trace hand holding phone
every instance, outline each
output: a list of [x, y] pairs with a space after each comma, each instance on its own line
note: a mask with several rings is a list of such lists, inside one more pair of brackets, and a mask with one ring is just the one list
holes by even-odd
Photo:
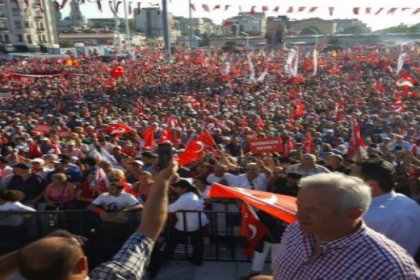
[[161, 170], [167, 167], [173, 156], [173, 152], [172, 145], [169, 143], [163, 143], [158, 145], [158, 166], [159, 170]]

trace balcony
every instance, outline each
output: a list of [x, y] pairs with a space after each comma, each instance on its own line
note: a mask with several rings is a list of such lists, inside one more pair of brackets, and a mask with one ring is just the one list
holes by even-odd
[[44, 32], [47, 30], [43, 27], [38, 27], [36, 28], [38, 32]]
[[36, 20], [42, 20], [45, 18], [41, 15], [35, 15], [34, 18]]
[[4, 27], [0, 27], [0, 32], [8, 32], [8, 28]]

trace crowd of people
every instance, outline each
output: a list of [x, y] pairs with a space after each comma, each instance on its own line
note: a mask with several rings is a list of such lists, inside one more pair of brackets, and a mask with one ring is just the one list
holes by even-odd
[[[300, 190], [299, 181], [317, 174], [335, 172], [360, 177], [372, 190], [373, 201], [364, 218], [366, 225], [394, 240], [414, 257], [420, 245], [420, 126], [419, 80], [420, 62], [418, 47], [356, 46], [350, 49], [323, 52], [321, 47], [316, 61], [308, 50], [300, 49], [298, 73], [292, 77], [285, 73], [288, 51], [245, 50], [235, 53], [226, 53], [219, 50], [178, 50], [169, 64], [166, 55], [157, 50], [143, 49], [135, 57], [115, 58], [110, 61], [95, 57], [53, 59], [19, 58], [1, 61], [0, 136], [0, 211], [19, 211], [87, 209], [98, 214], [104, 222], [126, 222], [126, 212], [143, 209], [155, 184], [158, 171], [157, 143], [170, 142], [175, 156], [187, 162], [178, 169], [178, 178], [170, 187], [169, 213], [183, 210], [225, 212], [230, 214], [218, 220], [218, 235], [228, 235], [226, 224], [238, 229], [240, 219], [238, 201], [231, 199], [214, 199], [207, 196], [212, 183], [297, 196]], [[186, 235], [191, 236], [194, 252], [191, 260], [198, 265], [202, 265], [204, 254], [202, 233], [212, 220], [204, 215], [198, 218], [179, 214], [174, 233], [163, 252], [152, 258], [152, 276], [156, 276], [160, 266], [153, 263], [170, 259], [177, 243]], [[261, 214], [270, 231], [254, 258], [251, 274], [245, 280], [262, 272], [264, 261], [270, 249], [276, 252], [286, 224]], [[278, 150], [267, 153], [251, 153], [250, 140], [280, 138]], [[190, 144], [203, 135], [207, 137], [198, 157], [188, 161]], [[18, 226], [22, 221], [22, 217], [0, 219], [0, 226]], [[399, 60], [400, 52], [406, 52], [402, 66]], [[118, 76], [112, 74], [116, 67], [123, 69]]]

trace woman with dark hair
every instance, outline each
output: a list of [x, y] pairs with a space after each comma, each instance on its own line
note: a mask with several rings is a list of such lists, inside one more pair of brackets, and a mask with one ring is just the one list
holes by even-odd
[[[0, 212], [32, 212], [36, 211], [34, 208], [24, 205], [18, 201], [22, 199], [17, 191], [11, 190], [0, 190]], [[2, 219], [3, 214], [0, 214], [0, 227], [5, 226], [9, 227], [12, 226], [19, 226], [23, 223], [24, 217], [23, 215], [8, 215]]]
[[190, 237], [193, 249], [193, 256], [188, 259], [196, 265], [202, 265], [204, 254], [203, 228], [209, 223], [207, 217], [203, 211], [204, 205], [198, 190], [188, 179], [182, 178], [171, 185], [171, 189], [179, 195], [179, 198], [174, 202], [169, 205], [168, 211], [171, 213], [175, 213], [177, 220], [174, 228], [171, 232], [170, 236], [166, 243], [165, 248], [162, 253], [158, 255], [156, 259], [151, 263], [150, 270], [150, 275], [153, 279], [157, 274], [162, 263], [170, 260], [178, 244], [185, 241], [187, 237]]

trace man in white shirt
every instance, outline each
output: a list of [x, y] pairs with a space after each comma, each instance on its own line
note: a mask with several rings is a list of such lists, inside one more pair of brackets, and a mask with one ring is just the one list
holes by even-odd
[[[238, 176], [237, 175], [233, 186], [247, 189], [251, 189], [263, 191], [267, 191], [268, 182], [271, 172], [269, 169], [264, 166], [260, 166], [254, 162], [250, 162], [245, 167], [245, 173]], [[262, 168], [265, 173], [260, 173]]]
[[123, 185], [117, 182], [112, 182], [109, 187], [109, 192], [103, 193], [96, 198], [87, 208], [87, 209], [95, 212], [99, 214], [103, 221], [112, 222], [126, 222], [124, 212], [132, 211], [142, 209], [142, 205], [133, 195], [123, 192]]
[[6, 158], [2, 157], [0, 157], [0, 189], [5, 189], [10, 181], [13, 175], [13, 169], [10, 165], [9, 167], [8, 161]]
[[300, 174], [303, 178], [304, 177], [321, 173], [328, 173], [330, 172], [326, 167], [316, 164], [316, 156], [312, 154], [304, 154], [301, 159], [301, 163], [295, 164], [292, 165], [288, 167], [287, 172]]
[[405, 249], [413, 256], [415, 255], [420, 246], [420, 207], [417, 202], [402, 194], [396, 193], [394, 190], [395, 185], [393, 176], [394, 172], [394, 168], [392, 164], [381, 159], [373, 159], [358, 162], [350, 174], [361, 178], [371, 187], [372, 193], [372, 202], [364, 218], [366, 225], [383, 234], [392, 240], [396, 242]]
[[235, 183], [236, 176], [232, 174], [227, 172], [228, 170], [227, 166], [223, 164], [219, 163], [215, 165], [214, 169], [214, 173], [210, 174], [207, 178], [207, 183], [212, 184], [216, 182], [224, 185], [233, 186], [234, 181]]

